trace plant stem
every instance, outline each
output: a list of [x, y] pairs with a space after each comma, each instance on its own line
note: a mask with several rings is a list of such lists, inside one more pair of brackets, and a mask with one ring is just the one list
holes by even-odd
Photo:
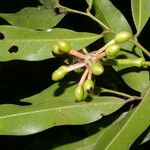
[[105, 45], [97, 51], [97, 54], [99, 54], [103, 52], [103, 50], [104, 52], [106, 48], [111, 45], [115, 43], [115, 40], [114, 39], [110, 41]]
[[73, 50], [72, 49], [69, 53], [69, 54], [77, 57], [83, 59], [85, 59], [85, 55], [77, 51]]
[[102, 58], [106, 56], [106, 53], [104, 52], [100, 53], [97, 54], [96, 52], [96, 56], [97, 60], [102, 60]]
[[87, 52], [86, 48], [84, 48], [81, 50], [85, 53], [83, 54], [88, 54], [88, 50]]
[[149, 66], [150, 68], [150, 62], [148, 61], [144, 61], [142, 64], [142, 66]]
[[90, 18], [96, 22], [105, 29], [108, 30], [110, 30], [110, 28], [106, 25], [103, 23], [89, 12], [90, 13], [86, 13], [86, 16], [90, 17]]
[[82, 86], [88, 74], [89, 70], [90, 69], [86, 69], [83, 74], [79, 82], [79, 86], [80, 84]]
[[130, 42], [134, 44], [139, 48], [149, 57], [150, 57], [150, 52], [147, 50], [136, 40], [131, 39]]
[[90, 79], [91, 81], [92, 77], [92, 73], [90, 69], [88, 75], [87, 79]]
[[125, 97], [129, 98], [130, 100], [139, 99], [141, 98], [139, 97], [130, 95], [122, 92], [116, 91], [109, 89], [103, 88], [99, 88], [102, 90], [100, 91], [104, 93], [105, 92], [114, 94]]
[[66, 69], [67, 72], [73, 71], [74, 70], [85, 66], [85, 63], [78, 63], [74, 64], [70, 66], [67, 68]]
[[63, 6], [59, 4], [58, 4], [54, 7], [56, 8], [60, 8], [66, 10], [64, 11], [71, 13], [69, 12], [74, 13], [86, 16], [90, 18], [96, 22], [105, 29], [108, 30], [110, 30], [110, 28], [102, 22], [95, 17], [89, 12], [86, 13], [81, 11], [76, 10]]

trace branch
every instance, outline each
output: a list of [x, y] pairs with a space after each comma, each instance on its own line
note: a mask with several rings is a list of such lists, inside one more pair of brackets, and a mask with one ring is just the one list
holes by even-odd
[[150, 52], [147, 50], [136, 40], [131, 39], [130, 42], [134, 44], [139, 48], [149, 57], [150, 57]]
[[105, 29], [108, 30], [110, 30], [110, 28], [102, 22], [99, 20], [88, 11], [87, 13], [80, 11], [76, 10], [63, 6], [59, 4], [58, 3], [55, 7], [55, 8], [59, 8], [62, 9], [67, 13], [73, 13], [82, 15], [86, 16], [90, 18], [96, 22]]

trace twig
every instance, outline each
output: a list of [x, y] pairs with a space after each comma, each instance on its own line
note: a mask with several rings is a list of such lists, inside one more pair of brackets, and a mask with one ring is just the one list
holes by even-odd
[[82, 86], [88, 74], [89, 70], [90, 69], [86, 69], [83, 74], [79, 82], [79, 86], [80, 84]]
[[138, 47], [149, 57], [150, 57], [150, 52], [147, 50], [136, 40], [131, 39], [130, 42], [134, 44]]
[[58, 4], [54, 7], [56, 8], [60, 8], [66, 10], [64, 11], [71, 13], [69, 12], [74, 13], [86, 16], [97, 22], [97, 23], [105, 29], [108, 30], [110, 30], [110, 28], [102, 22], [99, 20], [89, 12], [86, 13], [81, 11], [76, 10], [63, 6], [59, 4]]
[[69, 53], [69, 54], [77, 57], [83, 59], [85, 59], [85, 55], [77, 51], [73, 50], [72, 49]]
[[78, 63], [73, 65], [72, 65], [67, 68], [66, 69], [67, 72], [69, 72], [77, 69], [85, 66], [85, 63]]
[[116, 91], [109, 89], [103, 88], [99, 88], [102, 90], [100, 91], [104, 93], [105, 92], [114, 94], [125, 97], [130, 98], [128, 99], [133, 100], [137, 99], [141, 100], [141, 98], [139, 97], [130, 95], [122, 92]]

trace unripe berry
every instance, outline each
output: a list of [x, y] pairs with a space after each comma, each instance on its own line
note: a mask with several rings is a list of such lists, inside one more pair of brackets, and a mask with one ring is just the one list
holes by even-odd
[[87, 94], [89, 94], [93, 91], [94, 87], [94, 82], [90, 79], [89, 79], [85, 81], [83, 86], [84, 90], [84, 92], [85, 90]]
[[62, 55], [63, 54], [62, 50], [61, 52], [58, 45], [53, 45], [52, 48], [53, 53], [58, 55]]
[[52, 80], [55, 81], [57, 81], [63, 79], [66, 74], [66, 72], [65, 71], [61, 69], [57, 69], [57, 70], [53, 72], [52, 76]]
[[65, 71], [66, 71], [67, 67], [68, 66], [63, 65], [58, 68], [59, 69]]
[[61, 52], [62, 51], [64, 53], [69, 53], [71, 49], [71, 44], [69, 42], [65, 41], [58, 41], [58, 45]]
[[128, 41], [132, 36], [133, 35], [129, 32], [127, 31], [123, 31], [121, 32], [120, 32], [116, 35], [114, 39], [115, 39], [115, 42], [119, 43], [123, 43]]
[[83, 73], [84, 69], [83, 71], [83, 68], [79, 68], [75, 70], [73, 70], [77, 73]]
[[113, 57], [111, 56], [116, 56], [120, 50], [120, 45], [116, 44], [114, 44], [110, 45], [109, 47], [107, 47], [105, 51], [107, 56]]
[[77, 102], [78, 100], [78, 102], [83, 100], [84, 96], [84, 91], [82, 86], [81, 85], [77, 85], [79, 86], [75, 89], [75, 98]]
[[98, 63], [93, 63], [91, 66], [91, 70], [93, 74], [97, 76], [102, 74], [104, 71], [104, 69], [102, 65]]

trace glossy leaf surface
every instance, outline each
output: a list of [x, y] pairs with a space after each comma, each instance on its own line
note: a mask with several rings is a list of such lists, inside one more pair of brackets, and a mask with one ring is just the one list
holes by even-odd
[[104, 132], [102, 132], [97, 139], [93, 148], [94, 150], [105, 149], [109, 149], [109, 146], [117, 136], [117, 135], [121, 130], [128, 120], [131, 115], [131, 111], [129, 114], [125, 114], [125, 116], [121, 118], [120, 118], [112, 124], [105, 129]]
[[28, 28], [40, 30], [46, 30], [55, 26], [64, 16], [64, 14], [56, 15], [54, 9], [47, 9], [42, 6], [40, 7], [27, 7], [23, 9], [16, 13], [0, 13], [0, 17], [4, 18], [7, 22], [8, 21], [11, 25], [16, 26]]
[[[120, 124], [119, 123], [118, 128], [121, 127], [119, 131], [116, 133], [115, 133], [117, 130], [115, 129], [117, 126], [116, 126], [109, 131], [109, 133], [107, 133], [106, 138], [109, 138], [109, 136], [111, 133], [114, 134], [115, 132], [113, 139], [109, 140], [111, 141], [105, 145], [107, 150], [111, 150], [115, 149], [119, 144], [121, 150], [122, 149], [129, 149], [131, 145], [132, 145], [136, 138], [137, 140], [138, 136], [140, 136], [145, 129], [149, 127], [150, 123], [150, 116], [149, 118], [150, 111], [149, 106], [150, 108], [150, 84], [149, 86], [143, 95], [143, 99], [141, 103], [137, 106], [135, 110], [129, 118], [124, 124], [123, 122], [123, 126], [119, 126], [122, 124]], [[102, 145], [100, 140], [99, 146]], [[108, 140], [105, 140], [101, 142], [104, 142]], [[131, 135], [133, 136], [128, 136]]]
[[[74, 102], [74, 91], [76, 86], [68, 85], [65, 88], [65, 83], [63, 83], [61, 88], [59, 84], [55, 84], [47, 89], [38, 94], [28, 98], [21, 100], [32, 105], [25, 106], [21, 106], [17, 105], [9, 104], [0, 105], [0, 135], [26, 135], [36, 133], [44, 130], [54, 126], [63, 125], [74, 125], [85, 124], [93, 122], [102, 118], [102, 115], [107, 115], [115, 111], [125, 104], [125, 101], [119, 98], [111, 97], [100, 97], [94, 96], [92, 102]], [[65, 89], [65, 92], [61, 91]], [[69, 86], [68, 90], [66, 88]]]
[[137, 31], [138, 36], [142, 30], [147, 22], [150, 16], [150, 1], [148, 0], [131, 0], [132, 12], [132, 14], [134, 21]]
[[66, 29], [48, 29], [47, 32], [41, 31], [36, 31], [31, 29], [21, 28], [9, 26], [0, 26], [0, 32], [4, 37], [5, 38], [0, 40], [0, 61], [7, 61], [16, 59], [21, 60], [32, 60], [36, 61], [46, 59], [53, 57], [52, 50], [52, 46], [56, 44], [59, 40], [65, 40], [71, 43], [73, 49], [78, 50], [83, 48], [100, 38], [103, 36], [99, 35], [96, 35], [98, 34], [76, 32]]
[[[130, 27], [127, 21], [121, 12], [108, 0], [95, 0], [94, 3], [95, 16], [106, 25], [115, 33], [117, 33], [121, 31], [127, 31], [132, 32]], [[115, 67], [116, 70], [120, 72], [119, 73], [122, 77], [125, 82], [132, 88], [138, 91], [142, 91], [147, 85], [149, 80], [149, 75], [147, 70], [146, 69], [143, 71], [137, 68], [123, 67]], [[135, 49], [133, 44], [129, 43], [124, 43], [126, 44], [122, 44], [122, 49], [119, 55], [124, 58], [132, 58], [143, 57], [142, 53], [140, 49]], [[108, 34], [105, 38], [106, 42], [107, 42], [115, 37], [114, 36], [113, 34]]]
[[54, 9], [55, 5], [58, 5], [56, 4], [60, 1], [58, 0], [39, 0], [41, 3], [42, 4], [47, 8]]

